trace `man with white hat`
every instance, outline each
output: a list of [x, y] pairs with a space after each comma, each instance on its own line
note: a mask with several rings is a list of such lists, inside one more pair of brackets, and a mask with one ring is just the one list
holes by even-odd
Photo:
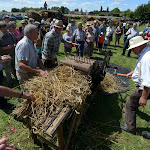
[[62, 41], [62, 34], [61, 32], [63, 28], [63, 24], [62, 20], [56, 20], [54, 24], [54, 27], [50, 32], [46, 33], [42, 43], [42, 57], [44, 65], [47, 68], [51, 68], [57, 66], [57, 58], [56, 54], [58, 53], [61, 41]]
[[130, 96], [129, 100], [126, 102], [125, 111], [125, 125], [120, 125], [121, 129], [127, 132], [134, 134], [136, 134], [136, 113], [138, 109], [139, 105], [140, 106], [144, 107], [147, 103], [147, 101], [150, 97], [150, 58], [150, 47], [146, 44], [150, 41], [146, 40], [144, 40], [141, 36], [137, 36], [129, 40], [129, 45], [131, 46], [127, 49], [133, 51], [137, 56], [138, 54], [138, 60], [135, 68], [134, 71], [131, 72], [127, 74], [128, 76], [132, 75], [132, 78], [136, 85], [136, 87], [134, 91]]

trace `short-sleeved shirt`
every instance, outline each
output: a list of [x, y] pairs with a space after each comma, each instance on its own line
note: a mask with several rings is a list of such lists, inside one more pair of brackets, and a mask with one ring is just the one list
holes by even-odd
[[71, 35], [68, 35], [66, 32], [63, 36], [64, 42], [64, 46], [67, 47], [71, 48], [73, 46], [67, 42], [72, 42], [73, 37], [71, 33]]
[[76, 29], [76, 25], [72, 26], [70, 25], [72, 24], [68, 24], [67, 29], [69, 26], [70, 30], [70, 32], [73, 36], [73, 34]]
[[73, 34], [74, 37], [75, 35], [76, 40], [79, 41], [85, 41], [86, 33], [86, 32], [82, 30], [76, 29]]
[[[135, 83], [135, 84], [139, 85], [142, 90], [145, 86], [146, 87], [150, 88], [150, 58], [149, 60], [150, 56], [150, 47], [148, 46], [146, 46], [138, 55], [138, 61], [135, 68], [134, 72], [132, 76], [132, 78]], [[141, 71], [139, 74], [140, 69]]]
[[100, 25], [100, 32], [106, 33], [106, 25], [102, 25], [104, 24]]
[[109, 28], [111, 27], [107, 27], [106, 31], [106, 35], [110, 35], [109, 36], [113, 34], [114, 30], [114, 28], [113, 27]]
[[[126, 32], [126, 35], [128, 35], [127, 38], [129, 40], [132, 38], [140, 34], [139, 33], [140, 31], [137, 28], [136, 29], [131, 28]], [[129, 33], [130, 33], [130, 34]], [[129, 35], [128, 34], [129, 34]]]
[[43, 40], [42, 45], [42, 59], [49, 60], [51, 60], [56, 58], [56, 54], [58, 53], [61, 41], [62, 41], [62, 35], [61, 33], [59, 34], [56, 33], [54, 29], [53, 28], [50, 32], [46, 33], [46, 34]]
[[18, 61], [23, 60], [27, 61], [27, 65], [31, 67], [32, 68], [36, 68], [37, 66], [37, 62], [38, 52], [35, 46], [35, 45], [28, 37], [24, 36], [24, 38], [18, 42], [18, 43], [15, 49], [15, 69], [19, 72], [26, 73], [26, 71], [21, 70], [18, 65]]
[[95, 38], [97, 38], [97, 37], [100, 32], [100, 31], [99, 27], [95, 26], [97, 27], [92, 26], [94, 35], [95, 35]]

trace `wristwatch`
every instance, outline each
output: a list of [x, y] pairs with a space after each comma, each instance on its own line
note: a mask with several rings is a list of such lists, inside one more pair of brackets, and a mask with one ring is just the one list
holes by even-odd
[[23, 96], [23, 92], [21, 92], [19, 98], [22, 98]]

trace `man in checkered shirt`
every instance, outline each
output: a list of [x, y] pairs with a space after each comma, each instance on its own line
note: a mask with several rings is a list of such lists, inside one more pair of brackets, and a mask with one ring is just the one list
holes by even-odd
[[56, 54], [58, 53], [61, 41], [62, 41], [62, 36], [61, 32], [63, 28], [63, 24], [62, 20], [56, 20], [54, 25], [54, 29], [47, 33], [46, 34], [43, 40], [42, 47], [42, 57], [44, 65], [47, 68], [51, 68], [57, 66], [58, 62], [57, 64], [57, 58]]

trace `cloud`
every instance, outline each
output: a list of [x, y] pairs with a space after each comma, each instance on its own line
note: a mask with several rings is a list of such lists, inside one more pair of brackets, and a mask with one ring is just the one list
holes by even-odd
[[117, 1], [115, 2], [114, 2], [108, 5], [108, 6], [112, 6], [120, 4], [121, 3]]
[[123, 4], [124, 6], [128, 6], [128, 4]]
[[32, 1], [26, 0], [28, 1], [24, 0], [13, 0], [14, 4], [15, 3], [28, 4], [34, 4], [34, 2]]

